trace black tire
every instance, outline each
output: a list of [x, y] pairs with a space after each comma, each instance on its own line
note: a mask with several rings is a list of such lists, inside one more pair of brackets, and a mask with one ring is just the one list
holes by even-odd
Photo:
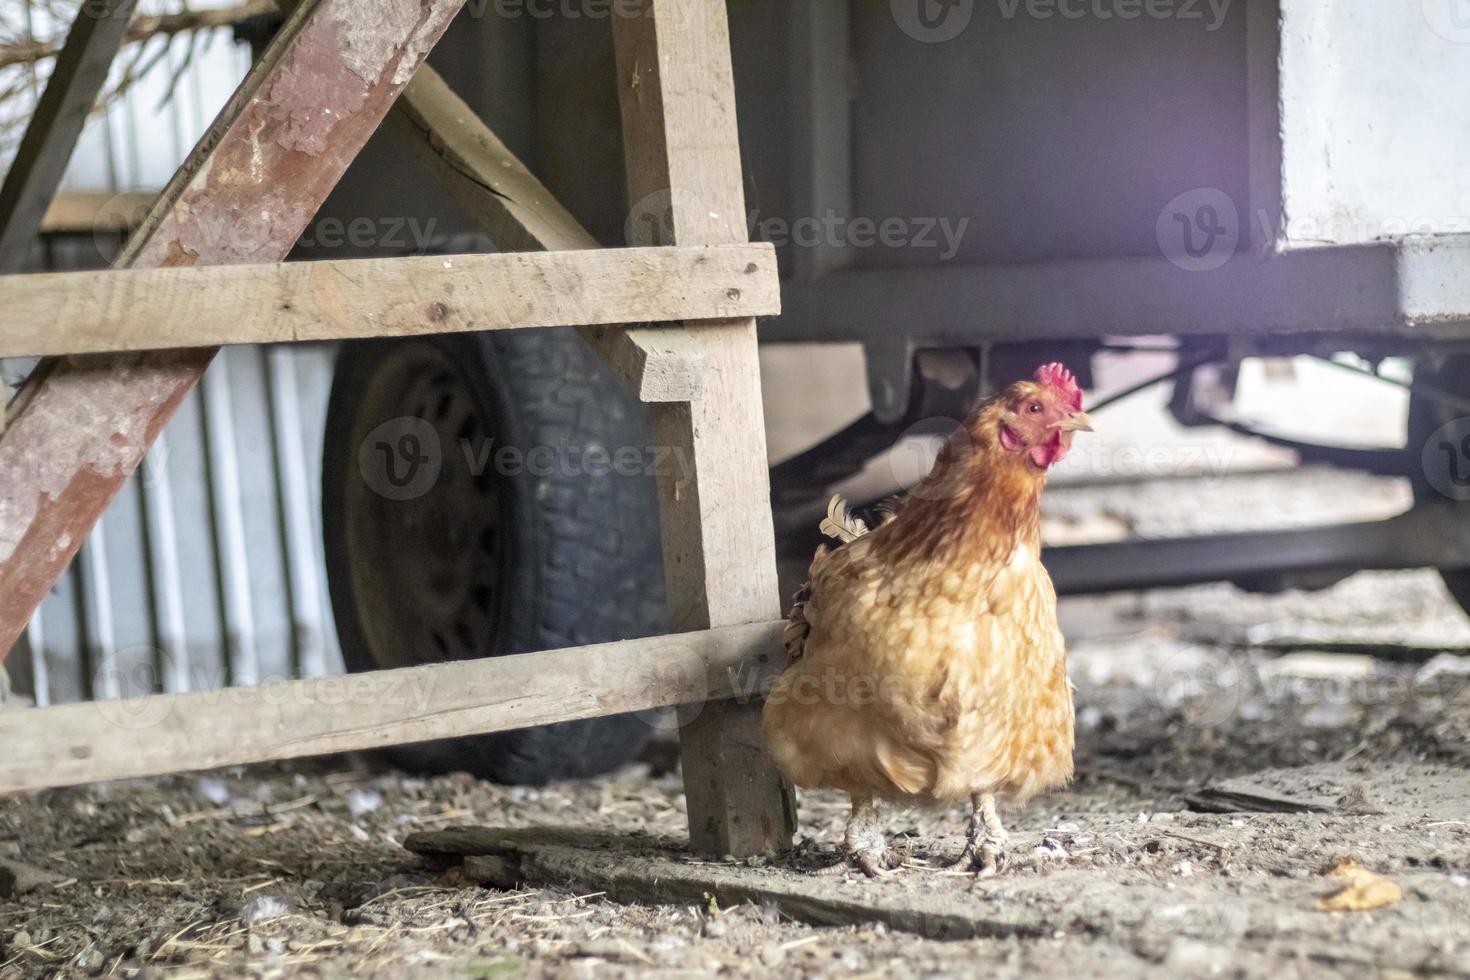
[[[655, 489], [647, 464], [646, 416], [643, 407], [572, 330], [533, 330], [344, 344], [338, 357], [326, 425], [323, 478], [323, 522], [329, 587], [346, 666], [353, 671], [516, 653], [656, 634], [667, 630]], [[652, 732], [648, 722], [630, 714], [392, 749], [393, 762], [418, 772], [466, 771], [501, 783], [530, 784], [602, 773], [636, 756]], [[610, 453], [636, 446], [640, 465], [624, 450], [625, 466], [605, 468], [583, 456], [581, 449], [600, 446]]]
[[[1450, 497], [1435, 487], [1453, 488], [1455, 484], [1449, 477], [1450, 459], [1431, 448], [1425, 453], [1426, 446], [1442, 426], [1465, 417], [1464, 413], [1424, 395], [1422, 391], [1412, 391], [1410, 398], [1406, 452], [1410, 458], [1408, 467], [1416, 503], [1442, 502]], [[1454, 395], [1470, 398], [1470, 354], [1451, 354], [1436, 358], [1427, 357], [1415, 362], [1414, 381]], [[1470, 614], [1470, 568], [1439, 569], [1449, 594]], [[1455, 432], [1460, 437], [1470, 433], [1470, 425], [1460, 422]]]

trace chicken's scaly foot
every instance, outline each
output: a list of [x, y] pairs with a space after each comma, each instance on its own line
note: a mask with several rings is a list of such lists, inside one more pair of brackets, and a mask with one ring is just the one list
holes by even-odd
[[981, 878], [992, 877], [1005, 867], [1008, 836], [999, 818], [994, 794], [976, 794], [972, 799], [972, 813], [968, 824], [965, 847], [957, 857], [943, 866], [947, 869], [975, 870]]
[[886, 836], [878, 819], [876, 808], [871, 797], [854, 796], [844, 839], [845, 848], [850, 861], [870, 878], [884, 877], [903, 864], [903, 857], [888, 846]]

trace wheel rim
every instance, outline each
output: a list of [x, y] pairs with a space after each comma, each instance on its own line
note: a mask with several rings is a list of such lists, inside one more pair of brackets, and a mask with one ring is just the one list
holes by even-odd
[[[396, 344], [376, 363], [354, 419], [352, 450], [347, 456], [344, 526], [356, 609], [374, 663], [391, 667], [487, 656], [495, 652], [503, 579], [502, 495], [487, 454], [493, 428], [469, 378], [447, 352], [429, 343]], [[404, 473], [415, 475], [404, 486], [395, 483]]]

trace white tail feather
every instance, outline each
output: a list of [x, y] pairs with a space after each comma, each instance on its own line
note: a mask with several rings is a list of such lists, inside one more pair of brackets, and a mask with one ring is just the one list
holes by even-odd
[[868, 528], [862, 519], [852, 516], [845, 500], [841, 495], [834, 495], [829, 502], [827, 514], [819, 526], [821, 533], [844, 544], [852, 541], [868, 532]]

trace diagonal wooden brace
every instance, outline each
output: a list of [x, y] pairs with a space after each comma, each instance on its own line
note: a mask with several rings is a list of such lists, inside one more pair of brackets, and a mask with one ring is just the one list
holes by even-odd
[[[420, 70], [389, 117], [388, 125], [402, 138], [422, 164], [484, 230], [499, 249], [506, 251], [573, 250], [599, 248], [599, 243], [428, 65]], [[704, 360], [697, 341], [681, 325], [587, 326], [580, 333], [645, 402], [679, 402], [699, 398], [704, 386]]]
[[[116, 265], [137, 268], [281, 261], [462, 5], [463, 0], [307, 0], [301, 3], [168, 186]], [[6, 413], [10, 424], [0, 436], [0, 656], [9, 650], [44, 595], [214, 355], [216, 347], [155, 354], [69, 358], [41, 363]]]

